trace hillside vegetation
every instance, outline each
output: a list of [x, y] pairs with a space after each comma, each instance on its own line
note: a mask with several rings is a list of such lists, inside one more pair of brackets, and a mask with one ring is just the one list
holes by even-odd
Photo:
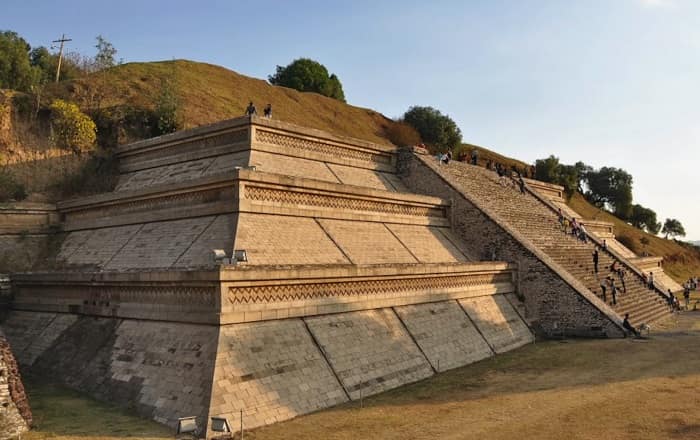
[[[700, 276], [700, 252], [696, 246], [672, 240], [668, 240], [642, 231], [630, 225], [607, 212], [592, 205], [580, 193], [575, 193], [568, 202], [569, 206], [586, 219], [606, 221], [614, 224], [616, 238], [637, 254], [641, 255], [646, 252], [650, 255], [664, 257], [664, 270], [679, 283], [684, 283], [690, 276]], [[642, 243], [643, 238], [649, 241], [647, 245]]]
[[[85, 185], [74, 177], [83, 174], [97, 174], [100, 180], [110, 180], [103, 169], [114, 170], [113, 166], [85, 172], [86, 155], [78, 156], [52, 147], [48, 141], [48, 118], [46, 110], [53, 100], [62, 99], [78, 104], [82, 110], [94, 118], [98, 126], [98, 143], [107, 150], [118, 144], [153, 136], [153, 115], [165, 85], [175, 94], [180, 128], [189, 128], [243, 115], [249, 102], [253, 100], [260, 112], [267, 103], [272, 104], [274, 118], [300, 125], [382, 144], [390, 144], [390, 133], [396, 122], [373, 110], [357, 107], [314, 93], [306, 93], [270, 84], [266, 81], [242, 75], [219, 66], [183, 60], [168, 61], [124, 64], [77, 79], [46, 86], [37, 109], [32, 97], [16, 93], [0, 93], [0, 161], [8, 165], [32, 195], [31, 199], [58, 199], [71, 195], [74, 188], [79, 194], [104, 191], [104, 187]], [[647, 253], [665, 258], [666, 271], [681, 283], [690, 276], [700, 274], [700, 253], [696, 248], [647, 234], [590, 204], [580, 194], [575, 194], [568, 203], [585, 218], [612, 221], [620, 240], [638, 254]], [[462, 152], [468, 154], [477, 149], [480, 167], [490, 160], [521, 170], [529, 166], [524, 162], [501, 155], [487, 148], [470, 144], [463, 144], [455, 150], [455, 158]], [[11, 118], [7, 107], [13, 102], [14, 106]], [[639, 240], [645, 236], [650, 242], [645, 245]]]
[[393, 121], [372, 110], [353, 106], [315, 93], [304, 93], [288, 88], [270, 85], [267, 81], [242, 75], [219, 66], [183, 60], [157, 62], [123, 64], [74, 81], [59, 84], [49, 90], [47, 99], [58, 97], [78, 103], [84, 111], [93, 112], [99, 109], [126, 107], [134, 109], [154, 109], [164, 83], [170, 83], [178, 99], [182, 128], [189, 128], [243, 115], [248, 103], [253, 100], [260, 114], [267, 103], [272, 104], [274, 118], [300, 125], [385, 144], [385, 130]]

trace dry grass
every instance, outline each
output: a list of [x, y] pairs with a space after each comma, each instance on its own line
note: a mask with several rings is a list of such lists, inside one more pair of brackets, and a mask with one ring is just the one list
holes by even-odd
[[[590, 439], [700, 439], [700, 350], [700, 313], [686, 313], [655, 329], [652, 339], [642, 341], [622, 340], [579, 340], [542, 342], [469, 366], [447, 372], [427, 380], [367, 399], [362, 410], [356, 402], [245, 433], [245, 438], [252, 440], [311, 439], [492, 439], [497, 440], [514, 439], [567, 440]], [[115, 409], [84, 399], [62, 389], [29, 383], [30, 397], [39, 426], [29, 439], [53, 438], [60, 440], [79, 437], [83, 439], [114, 439], [127, 436], [142, 438], [172, 438], [172, 434], [159, 431], [155, 425], [122, 414]], [[106, 426], [105, 420], [115, 420]]]
[[186, 128], [214, 122], [243, 115], [249, 101], [254, 101], [260, 113], [267, 102], [272, 104], [274, 118], [309, 127], [380, 143], [386, 144], [385, 129], [394, 122], [373, 110], [353, 106], [313, 93], [302, 93], [291, 89], [271, 85], [263, 80], [244, 76], [219, 66], [183, 60], [142, 63], [128, 63], [72, 82], [62, 83], [52, 88], [47, 95], [47, 99], [59, 97], [81, 103], [84, 110], [89, 110], [96, 105], [95, 90], [105, 97], [98, 101], [101, 108], [123, 105], [153, 109], [157, 100], [164, 80], [172, 83], [181, 103], [182, 117]]
[[[631, 249], [639, 255], [646, 251], [651, 255], [664, 257], [664, 271], [681, 284], [692, 276], [700, 276], [700, 253], [696, 248], [682, 245], [672, 240], [667, 240], [644, 232], [628, 224], [607, 212], [597, 208], [589, 203], [581, 194], [574, 194], [567, 204], [584, 218], [605, 221], [614, 223], [616, 237], [626, 237]], [[649, 240], [649, 245], [643, 246], [640, 240], [643, 236]]]

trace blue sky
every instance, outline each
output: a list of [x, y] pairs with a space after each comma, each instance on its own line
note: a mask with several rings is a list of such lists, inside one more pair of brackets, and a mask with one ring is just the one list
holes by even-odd
[[28, 0], [2, 0], [0, 28], [17, 31], [33, 45], [47, 45], [64, 32], [73, 39], [68, 49], [93, 55], [96, 35], [101, 34], [112, 42], [125, 62], [183, 58], [221, 65], [250, 76], [264, 78], [276, 68], [302, 56], [317, 59], [340, 77], [349, 103], [378, 110], [388, 116], [398, 117], [411, 105], [431, 105], [452, 116], [463, 131], [465, 141], [482, 145], [529, 162], [555, 153], [566, 164], [580, 160], [597, 167], [606, 165], [624, 168], [633, 175], [635, 201], [656, 210], [660, 220], [672, 216], [685, 224], [688, 239], [700, 240], [700, 199], [697, 195], [700, 158], [700, 2], [692, 0], [614, 0], [366, 1], [339, 2], [327, 1], [136, 1], [104, 2], [69, 0], [53, 3]]

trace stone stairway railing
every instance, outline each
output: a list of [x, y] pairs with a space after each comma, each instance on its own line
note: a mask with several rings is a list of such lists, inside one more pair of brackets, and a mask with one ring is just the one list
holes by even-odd
[[[441, 174], [447, 174], [457, 178], [462, 187], [481, 202], [485, 204], [498, 216], [533, 243], [566, 271], [583, 284], [587, 290], [599, 297], [599, 284], [595, 278], [587, 277], [588, 271], [592, 275], [592, 258], [593, 246], [565, 236], [558, 223], [556, 216], [557, 210], [552, 204], [525, 186], [525, 193], [521, 194], [517, 185], [506, 179], [498, 179], [492, 171], [460, 163], [452, 163], [445, 167], [436, 167]], [[663, 294], [656, 296], [657, 301], [649, 297], [650, 291], [643, 287], [641, 273], [622, 257], [609, 252], [601, 252], [600, 267], [610, 266], [614, 260], [624, 266], [630, 275], [627, 292], [620, 291], [620, 300], [613, 308], [617, 314], [630, 313], [633, 324], [658, 319], [667, 312]], [[580, 250], [578, 261], [567, 258], [575, 248]], [[590, 261], [590, 269], [577, 267], [577, 262]], [[592, 243], [602, 246], [598, 239], [589, 235]], [[607, 299], [611, 299], [608, 292]], [[632, 300], [635, 295], [638, 299]]]
[[[641, 280], [643, 277], [643, 273], [631, 262], [627, 258], [617, 251], [606, 246], [603, 248], [603, 241], [594, 235], [587, 232], [585, 233], [588, 239], [596, 244], [601, 249], [615, 258], [620, 263], [624, 265], [627, 270], [632, 272], [638, 276]], [[535, 191], [532, 190], [525, 185], [526, 190], [543, 204], [552, 210], [555, 214], [558, 213], [558, 208], [552, 202]], [[654, 284], [654, 291], [666, 302], [669, 298], [668, 294]], [[570, 220], [572, 219], [568, 217], [563, 212], [563, 216]]]

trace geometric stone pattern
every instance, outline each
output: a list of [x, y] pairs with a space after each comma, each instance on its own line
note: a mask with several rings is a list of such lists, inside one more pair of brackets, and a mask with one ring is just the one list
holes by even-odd
[[496, 353], [502, 353], [535, 341], [534, 337], [526, 325], [506, 298], [502, 295], [489, 296], [457, 300], [483, 335], [486, 340]]
[[478, 286], [491, 286], [498, 283], [511, 283], [511, 274], [481, 274], [483, 275], [426, 277], [399, 279], [385, 279], [361, 281], [351, 281], [298, 284], [294, 283], [244, 287], [229, 287], [228, 299], [231, 304], [266, 303], [281, 302], [295, 300], [308, 300], [318, 298], [323, 298], [383, 295], [401, 292], [447, 290]]
[[284, 264], [345, 264], [350, 263], [316, 222], [313, 218], [290, 217], [270, 215], [240, 213], [239, 218], [239, 223], [235, 238], [235, 248], [246, 250], [249, 263], [257, 265]]
[[346, 395], [300, 319], [291, 319], [248, 324], [238, 324], [221, 327], [214, 374], [210, 414], [227, 418], [234, 428], [240, 425], [240, 410], [243, 410], [244, 425], [249, 428], [265, 425], [335, 405], [348, 400]]
[[319, 221], [322, 227], [350, 260], [354, 264], [410, 263], [418, 262], [387, 228], [384, 224], [379, 223], [359, 222], [340, 220], [330, 220], [324, 219]]
[[434, 373], [429, 364], [401, 323], [391, 308], [379, 309], [305, 318], [306, 323], [347, 392], [353, 400], [381, 392], [429, 377]]
[[290, 148], [342, 158], [375, 163], [381, 163], [390, 164], [392, 159], [389, 153], [383, 154], [346, 148], [342, 146], [330, 144], [326, 142], [300, 138], [272, 132], [266, 130], [258, 129], [255, 132], [255, 140], [258, 142]]
[[492, 350], [456, 301], [446, 301], [441, 302], [394, 307], [397, 314], [405, 325], [433, 367], [439, 372], [469, 364], [493, 355]]
[[409, 215], [425, 217], [435, 217], [444, 218], [446, 214], [444, 209], [410, 205], [403, 203], [391, 203], [338, 196], [325, 195], [310, 193], [303, 193], [279, 189], [265, 188], [247, 184], [244, 189], [244, 197], [250, 200], [272, 202], [283, 204], [301, 205], [337, 209], [368, 212], [376, 212], [400, 215]]
[[429, 227], [414, 225], [409, 225], [387, 224], [387, 226], [395, 235], [411, 252], [420, 262], [425, 263], [458, 262], [464, 262], [469, 259], [453, 245], [440, 231], [447, 228]]

